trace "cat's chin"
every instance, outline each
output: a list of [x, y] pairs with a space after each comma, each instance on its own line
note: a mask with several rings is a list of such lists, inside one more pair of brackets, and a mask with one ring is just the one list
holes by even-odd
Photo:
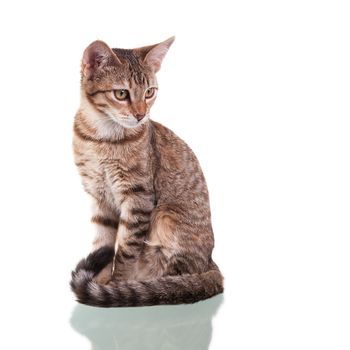
[[136, 118], [132, 117], [126, 118], [121, 118], [114, 116], [110, 116], [113, 121], [119, 125], [125, 128], [130, 129], [136, 128], [144, 124], [148, 121], [149, 117], [147, 114], [141, 121], [137, 121]]

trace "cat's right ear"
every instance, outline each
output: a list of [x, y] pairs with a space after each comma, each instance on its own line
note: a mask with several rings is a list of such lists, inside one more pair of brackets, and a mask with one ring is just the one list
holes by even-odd
[[121, 63], [117, 56], [113, 52], [105, 42], [98, 40], [90, 44], [85, 50], [83, 55], [82, 64], [82, 73], [85, 78], [89, 80], [93, 77], [95, 72], [102, 68], [106, 66], [111, 65], [118, 63]]

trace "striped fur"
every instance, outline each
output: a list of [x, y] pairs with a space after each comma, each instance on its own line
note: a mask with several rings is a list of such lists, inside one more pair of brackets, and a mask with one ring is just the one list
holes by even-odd
[[100, 270], [100, 262], [107, 256], [111, 254], [109, 248], [101, 248], [89, 255], [87, 259], [79, 263], [76, 269], [72, 274], [71, 286], [77, 297], [79, 302], [90, 305], [105, 307], [124, 307], [169, 304], [184, 304], [191, 303], [209, 298], [223, 291], [222, 280], [221, 274], [214, 263], [211, 269], [203, 273], [197, 274], [169, 275], [153, 280], [149, 280], [139, 281], [135, 280], [127, 281], [111, 281], [107, 284], [100, 284], [95, 282], [93, 278]]
[[[99, 306], [139, 306], [144, 305], [190, 303], [211, 297], [223, 291], [223, 277], [211, 257], [214, 243], [207, 186], [198, 161], [189, 146], [169, 129], [149, 119], [149, 112], [156, 96], [146, 99], [145, 92], [149, 87], [157, 87], [155, 73], [159, 70], [162, 59], [174, 39], [170, 39], [162, 43], [132, 50], [112, 49], [102, 42], [93, 42], [85, 51], [82, 66], [81, 106], [75, 118], [73, 143], [75, 159], [86, 192], [91, 195], [93, 202], [93, 215], [91, 221], [96, 225], [97, 233], [93, 243], [93, 252], [79, 263], [72, 275], [71, 286], [79, 302]], [[114, 91], [120, 89], [128, 91], [128, 100], [120, 101], [113, 97]]]

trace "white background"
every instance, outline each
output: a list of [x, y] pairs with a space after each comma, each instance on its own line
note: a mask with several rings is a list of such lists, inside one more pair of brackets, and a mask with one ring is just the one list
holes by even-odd
[[[350, 59], [350, 13], [347, 1], [177, 1], [7, 1], [0, 4], [1, 183], [1, 349], [91, 349], [90, 338], [94, 329], [113, 340], [100, 349], [208, 349], [239, 349], [350, 349], [349, 219], [350, 201], [349, 127]], [[173, 35], [177, 35], [159, 74], [160, 91], [152, 114], [154, 119], [168, 126], [189, 143], [201, 162], [209, 187], [216, 244], [214, 258], [225, 274], [226, 288], [223, 300], [215, 301], [218, 310], [198, 332], [198, 337], [208, 341], [196, 340], [199, 321], [194, 318], [213, 304], [206, 302], [198, 306], [150, 308], [146, 310], [114, 310], [107, 314], [102, 310], [78, 309], [68, 286], [70, 271], [81, 257], [88, 253], [93, 236], [89, 199], [84, 193], [72, 157], [71, 143], [73, 118], [79, 104], [79, 68], [83, 50], [93, 40], [102, 39], [113, 47], [129, 48], [156, 43]], [[92, 330], [87, 337], [72, 328], [70, 318], [77, 311]], [[124, 331], [138, 339], [142, 347], [121, 339], [120, 333]], [[119, 321], [119, 331], [104, 325], [104, 317]], [[184, 345], [185, 337], [191, 344]]]

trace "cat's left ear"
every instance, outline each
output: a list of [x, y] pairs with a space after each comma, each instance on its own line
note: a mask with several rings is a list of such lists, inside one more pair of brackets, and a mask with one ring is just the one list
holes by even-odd
[[175, 39], [175, 36], [172, 37], [160, 43], [147, 48], [144, 48], [148, 51], [143, 61], [143, 62], [149, 66], [153, 69], [155, 73], [159, 71], [162, 62], [165, 56]]

